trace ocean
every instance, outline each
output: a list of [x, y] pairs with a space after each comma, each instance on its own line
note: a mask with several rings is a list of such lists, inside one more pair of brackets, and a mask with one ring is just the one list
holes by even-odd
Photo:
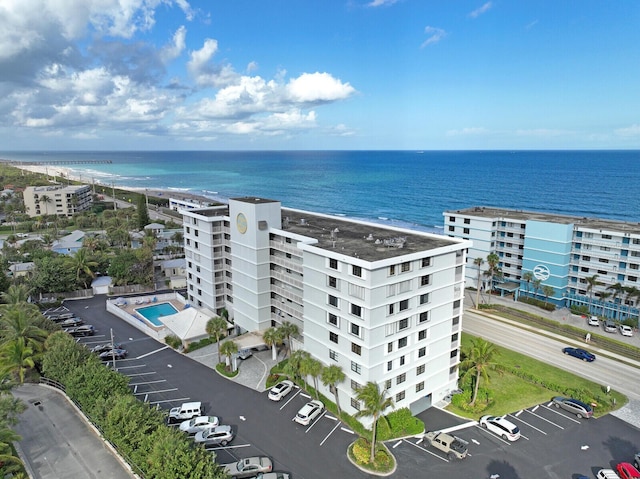
[[233, 197], [253, 196], [280, 200], [283, 206], [343, 216], [427, 231], [442, 231], [444, 210], [484, 206], [540, 211], [584, 217], [599, 217], [635, 222], [640, 222], [640, 151], [599, 151], [152, 151], [136, 152], [110, 151], [8, 152], [0, 153], [0, 158], [18, 161], [36, 161], [51, 165], [62, 161], [111, 160], [110, 164], [61, 164], [86, 181], [122, 187], [173, 190], [176, 197], [183, 191], [203, 195], [221, 202]]

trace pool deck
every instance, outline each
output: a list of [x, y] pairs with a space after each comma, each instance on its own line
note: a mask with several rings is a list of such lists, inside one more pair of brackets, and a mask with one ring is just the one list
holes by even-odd
[[[119, 307], [119, 308], [134, 317], [144, 316], [137, 312], [137, 309], [149, 306], [157, 305], [163, 303], [170, 303], [176, 310], [178, 312], [182, 311], [185, 307], [183, 303], [175, 299], [160, 299], [154, 303], [153, 300], [154, 296], [142, 296], [138, 297], [126, 297], [127, 304]], [[145, 318], [145, 323], [150, 327], [157, 331], [163, 330], [167, 327], [163, 326], [157, 326]]]

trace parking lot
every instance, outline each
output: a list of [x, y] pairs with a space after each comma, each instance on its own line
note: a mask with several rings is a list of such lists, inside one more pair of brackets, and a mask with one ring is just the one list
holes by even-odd
[[[235, 439], [227, 446], [211, 448], [220, 463], [234, 462], [241, 458], [256, 455], [265, 455], [272, 458], [275, 470], [290, 471], [294, 478], [371, 477], [354, 468], [346, 459], [346, 448], [357, 436], [327, 411], [308, 426], [302, 426], [292, 421], [298, 410], [312, 398], [297, 387], [280, 402], [269, 401], [266, 392], [261, 393], [221, 377], [209, 365], [198, 363], [152, 339], [106, 312], [103, 297], [69, 303], [68, 308], [97, 328], [95, 335], [77, 339], [88, 347], [111, 342], [111, 336], [129, 352], [127, 359], [115, 360], [115, 369], [129, 377], [132, 391], [138, 398], [164, 410], [188, 401], [203, 401], [205, 414], [219, 416], [222, 424], [230, 424], [236, 433]], [[469, 456], [462, 461], [449, 461], [446, 455], [424, 443], [419, 437], [392, 441], [387, 444], [398, 461], [398, 468], [392, 477], [409, 478], [441, 474], [449, 478], [487, 478], [497, 473], [502, 479], [535, 477], [566, 478], [579, 473], [593, 477], [598, 469], [631, 459], [640, 443], [640, 431], [610, 415], [597, 419], [581, 420], [562, 410], [558, 410], [545, 403], [520, 411], [514, 411], [506, 417], [520, 428], [522, 436], [517, 442], [506, 441], [481, 428], [473, 421], [458, 418], [433, 408], [420, 415], [428, 429], [437, 430], [459, 427], [454, 433], [469, 442]]]

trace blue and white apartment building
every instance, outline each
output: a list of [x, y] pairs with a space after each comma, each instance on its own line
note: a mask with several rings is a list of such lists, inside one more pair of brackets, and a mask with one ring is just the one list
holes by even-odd
[[[219, 311], [223, 308], [228, 310], [239, 332], [263, 331], [286, 321], [297, 325], [301, 333], [293, 349], [302, 348], [325, 365], [340, 365], [347, 379], [337, 386], [341, 407], [352, 415], [362, 407], [356, 397], [356, 389], [368, 382], [376, 382], [394, 401], [396, 407], [408, 407], [415, 414], [438, 402], [457, 388], [461, 324], [464, 294], [465, 254], [471, 243], [461, 239], [391, 227], [312, 212], [283, 208], [279, 201], [262, 198], [231, 198], [228, 205], [182, 209], [185, 245], [188, 298], [192, 306]], [[320, 385], [321, 393], [333, 397], [328, 388]]]
[[[635, 288], [640, 288], [640, 224], [613, 220], [567, 216], [546, 213], [488, 207], [444, 211], [444, 233], [450, 237], [469, 240], [473, 243], [467, 254], [466, 285], [475, 288], [480, 274], [481, 285], [488, 279], [483, 274], [487, 267], [486, 258], [491, 253], [496, 253], [500, 260], [499, 265], [503, 274], [495, 288], [504, 294], [513, 293], [515, 298], [525, 293], [544, 300], [542, 286], [552, 286], [554, 293], [547, 299], [559, 306], [588, 305], [593, 314], [619, 319], [638, 316], [639, 297], [635, 295]], [[541, 288], [537, 291], [522, 278], [526, 272], [532, 272], [533, 278], [541, 281]], [[473, 262], [479, 257], [486, 261], [479, 269]]]

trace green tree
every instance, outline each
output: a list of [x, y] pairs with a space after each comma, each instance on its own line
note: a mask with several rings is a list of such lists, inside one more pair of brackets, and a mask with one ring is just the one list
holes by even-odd
[[297, 335], [299, 332], [298, 326], [288, 321], [284, 321], [280, 327], [280, 331], [283, 337], [286, 338], [287, 350], [290, 357], [291, 354], [291, 336]]
[[[300, 379], [304, 379], [302, 372], [303, 368], [302, 364], [306, 358], [307, 358], [311, 355], [306, 351], [302, 350], [297, 350], [290, 355], [289, 359], [286, 364], [283, 371], [289, 378], [295, 382], [299, 381]], [[306, 388], [306, 379], [304, 383]]]
[[35, 293], [57, 293], [76, 290], [76, 279], [75, 272], [69, 267], [65, 257], [52, 254], [40, 258], [34, 259], [35, 266], [33, 275], [30, 282]]
[[341, 367], [337, 365], [331, 365], [322, 369], [321, 379], [324, 385], [329, 387], [334, 395], [339, 417], [341, 414], [341, 410], [339, 400], [339, 391], [337, 385], [343, 382], [346, 377]]
[[218, 354], [218, 363], [221, 363], [220, 339], [226, 335], [227, 327], [227, 322], [220, 316], [209, 319], [206, 325], [206, 331], [209, 336], [215, 338], [217, 344]]
[[140, 195], [137, 202], [137, 207], [138, 229], [143, 230], [146, 225], [150, 224], [150, 219], [147, 207], [146, 200], [146, 196]]
[[7, 304], [14, 305], [23, 303], [27, 303], [30, 295], [30, 288], [24, 284], [18, 285], [11, 285], [7, 290], [0, 295], [2, 302]]
[[538, 295], [538, 291], [541, 289], [542, 285], [542, 280], [538, 279], [535, 279], [533, 282], [534, 295], [536, 296]]
[[477, 268], [477, 275], [476, 298], [476, 309], [480, 308], [479, 307], [479, 298], [481, 286], [481, 268], [484, 262], [483, 258], [479, 257], [476, 257], [473, 262], [474, 264]]
[[0, 468], [5, 475], [3, 477], [19, 477], [15, 475], [24, 467], [22, 461], [13, 454], [12, 443], [21, 441], [22, 439], [18, 434], [5, 425], [0, 423], [0, 462], [2, 465]]
[[311, 376], [313, 380], [314, 384], [315, 393], [316, 399], [319, 399], [318, 383], [318, 379], [322, 372], [323, 366], [321, 362], [310, 355], [304, 359], [301, 364], [301, 371], [305, 376]]
[[526, 288], [527, 296], [529, 296], [530, 289], [530, 285], [533, 280], [533, 273], [530, 271], [526, 271], [522, 276], [522, 280], [524, 280], [526, 284]]
[[35, 367], [36, 352], [28, 345], [24, 338], [17, 338], [4, 343], [0, 349], [0, 364], [3, 372], [11, 372], [19, 380], [20, 384], [24, 383], [25, 374], [31, 369]]
[[41, 315], [36, 308], [26, 304], [14, 304], [1, 307], [2, 314], [0, 317], [0, 335], [3, 343], [20, 339], [24, 340], [25, 345], [32, 347], [34, 351], [40, 351], [48, 335], [47, 331], [42, 329], [36, 325], [36, 321], [40, 319]]
[[51, 197], [47, 195], [41, 195], [39, 198], [38, 203], [44, 205], [44, 212], [41, 214], [48, 215], [49, 213], [49, 205], [54, 202], [53, 201]]
[[499, 264], [500, 260], [499, 256], [495, 253], [490, 253], [487, 257], [487, 269], [483, 274], [489, 278], [489, 293], [492, 294], [494, 287], [494, 282], [496, 278], [500, 278], [502, 276], [502, 272]]
[[238, 352], [238, 347], [236, 343], [231, 340], [227, 340], [221, 344], [219, 350], [222, 355], [226, 356], [226, 360], [227, 370], [231, 371], [233, 366], [232, 361], [232, 355]]
[[84, 248], [79, 248], [73, 255], [68, 257], [67, 261], [76, 274], [76, 281], [83, 284], [85, 289], [88, 288], [88, 284], [87, 279], [96, 277], [95, 276], [93, 269], [97, 267], [98, 263], [90, 259], [88, 250]]
[[545, 297], [545, 303], [548, 303], [548, 298], [554, 294], [555, 290], [552, 286], [546, 285], [544, 285], [542, 289], [543, 293]]
[[616, 300], [624, 293], [624, 286], [619, 282], [618, 282], [608, 287], [607, 286], [607, 290], [612, 292], [612, 301], [614, 305], [614, 319], [620, 315], [619, 312], [620, 312], [619, 305], [621, 303]]
[[263, 333], [263, 339], [266, 345], [272, 349], [272, 359], [273, 361], [277, 360], [277, 346], [281, 344], [283, 339], [281, 332], [278, 328], [271, 327]]
[[488, 384], [489, 380], [489, 371], [495, 369], [497, 365], [493, 360], [500, 354], [496, 348], [495, 345], [481, 338], [476, 338], [471, 341], [469, 349], [464, 354], [465, 358], [461, 364], [461, 369], [465, 371], [463, 378], [470, 374], [475, 375], [473, 392], [470, 404], [474, 405], [477, 398], [479, 388], [480, 380], [484, 379]]
[[44, 352], [42, 358], [42, 371], [44, 376], [64, 384], [68, 383], [77, 370], [81, 369], [91, 356], [91, 352], [85, 347], [79, 344], [69, 334], [59, 331], [50, 335], [45, 342], [44, 347]]
[[357, 390], [356, 395], [357, 400], [362, 402], [363, 408], [354, 415], [357, 417], [373, 417], [371, 447], [370, 458], [370, 462], [373, 462], [375, 455], [376, 436], [377, 424], [379, 418], [389, 407], [393, 407], [394, 403], [392, 399], [387, 396], [387, 389], [381, 391], [377, 383], [373, 382], [369, 382]]
[[601, 285], [602, 283], [598, 281], [599, 274], [595, 274], [595, 275], [584, 278], [587, 284], [586, 291], [589, 297], [589, 301], [590, 305], [589, 309], [591, 310], [591, 308], [593, 300], [593, 295], [594, 289], [597, 285]]

